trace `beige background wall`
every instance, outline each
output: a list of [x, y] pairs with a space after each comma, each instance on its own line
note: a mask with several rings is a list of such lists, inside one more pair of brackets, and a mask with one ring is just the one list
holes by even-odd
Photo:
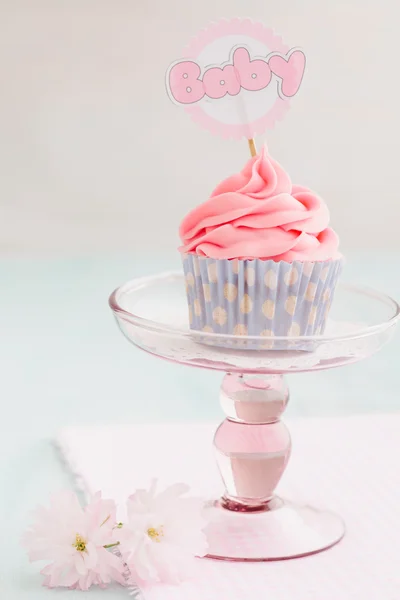
[[195, 2], [184, 0], [0, 0], [0, 253], [70, 253], [176, 247], [178, 221], [191, 206], [203, 200], [221, 178], [240, 168], [248, 156], [246, 144], [214, 138], [190, 121], [183, 111], [171, 104], [164, 90], [164, 73], [170, 61], [179, 58], [188, 38], [209, 21], [224, 16], [250, 16], [274, 27], [289, 45], [303, 46], [309, 60], [302, 89], [285, 121], [267, 135], [270, 150], [291, 173], [295, 181], [314, 188], [329, 201], [333, 224], [340, 231], [344, 249], [356, 246], [400, 248], [398, 225], [400, 216], [399, 181], [399, 126], [400, 122], [397, 39], [400, 10], [397, 0], [281, 0], [269, 3], [259, 0], [206, 0]]

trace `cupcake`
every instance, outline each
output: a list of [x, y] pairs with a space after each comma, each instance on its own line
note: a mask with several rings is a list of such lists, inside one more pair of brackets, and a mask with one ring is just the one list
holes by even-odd
[[268, 153], [264, 146], [260, 154], [250, 159], [241, 173], [231, 176], [218, 185], [207, 201], [195, 208], [183, 219], [179, 230], [189, 309], [189, 322], [192, 329], [207, 332], [238, 336], [263, 336], [267, 346], [272, 347], [274, 336], [305, 336], [323, 333], [338, 277], [342, 266], [342, 258], [338, 251], [338, 236], [329, 226], [329, 211], [323, 200], [307, 188], [293, 184], [288, 174]]

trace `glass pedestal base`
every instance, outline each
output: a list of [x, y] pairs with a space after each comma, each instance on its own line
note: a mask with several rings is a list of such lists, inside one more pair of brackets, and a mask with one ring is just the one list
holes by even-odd
[[206, 531], [209, 545], [208, 558], [236, 561], [263, 561], [282, 560], [315, 554], [331, 547], [342, 539], [345, 529], [342, 518], [330, 512], [281, 500], [274, 495], [291, 454], [290, 433], [281, 418], [289, 399], [289, 391], [283, 378], [285, 374], [333, 368], [359, 361], [375, 353], [391, 339], [400, 316], [400, 306], [388, 296], [352, 285], [339, 285], [331, 313], [332, 321], [323, 335], [275, 337], [266, 344], [264, 336], [235, 336], [190, 330], [187, 321], [187, 301], [183, 274], [167, 273], [128, 282], [110, 296], [110, 304], [122, 333], [137, 347], [160, 358], [187, 365], [226, 372], [220, 392], [220, 403], [226, 417], [217, 430], [213, 441], [217, 462], [225, 490], [222, 500], [207, 506], [209, 524]]
[[333, 512], [300, 505], [276, 498], [263, 511], [245, 512], [226, 510], [219, 501], [206, 509], [210, 520], [206, 532], [209, 545], [208, 558], [232, 561], [271, 561], [298, 558], [317, 553], [330, 548], [339, 542], [344, 537], [345, 525], [341, 518]]

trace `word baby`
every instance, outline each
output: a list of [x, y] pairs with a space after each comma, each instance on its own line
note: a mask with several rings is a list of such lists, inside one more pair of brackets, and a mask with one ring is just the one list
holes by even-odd
[[232, 54], [232, 63], [224, 66], [211, 67], [206, 70], [200, 80], [201, 68], [196, 62], [187, 60], [177, 62], [169, 71], [169, 90], [175, 101], [181, 104], [192, 104], [198, 102], [205, 96], [214, 99], [222, 98], [227, 94], [235, 96], [243, 89], [250, 91], [258, 91], [270, 85], [274, 74], [278, 79], [278, 92], [281, 98], [293, 97], [297, 92], [301, 83], [305, 67], [305, 57], [302, 51], [293, 49], [284, 56], [278, 53], [273, 53], [265, 58], [258, 58], [251, 60], [248, 50], [243, 47], [237, 47]]

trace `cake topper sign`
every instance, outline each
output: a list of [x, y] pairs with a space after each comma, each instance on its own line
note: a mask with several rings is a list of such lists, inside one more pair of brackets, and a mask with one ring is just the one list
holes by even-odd
[[219, 20], [201, 33], [188, 45], [183, 57], [170, 65], [166, 75], [166, 83], [168, 94], [174, 103], [184, 107], [194, 120], [214, 133], [227, 138], [239, 139], [245, 137], [249, 140], [250, 148], [255, 152], [253, 136], [274, 126], [276, 120], [281, 119], [289, 108], [289, 100], [299, 91], [305, 68], [305, 56], [301, 50], [285, 46], [280, 37], [260, 23], [255, 23], [248, 19]]
[[192, 104], [200, 101], [205, 95], [214, 100], [221, 98], [228, 94], [235, 97], [242, 90], [259, 91], [274, 83], [273, 74], [277, 79], [277, 86], [278, 95], [283, 99], [294, 96], [300, 87], [305, 65], [304, 54], [299, 50], [292, 50], [286, 57], [275, 53], [263, 59], [251, 59], [247, 48], [239, 47], [234, 50], [232, 62], [223, 66], [209, 68], [205, 70], [201, 79], [201, 68], [196, 62], [184, 60], [178, 62], [171, 67], [169, 74], [169, 90], [174, 100], [181, 104]]

